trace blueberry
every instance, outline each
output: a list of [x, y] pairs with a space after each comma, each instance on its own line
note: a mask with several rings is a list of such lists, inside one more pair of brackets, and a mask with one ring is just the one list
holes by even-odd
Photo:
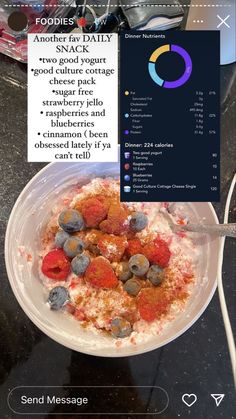
[[52, 310], [58, 310], [62, 308], [65, 303], [69, 300], [69, 296], [68, 292], [66, 288], [61, 286], [57, 286], [52, 289], [51, 290], [48, 297], [48, 302]]
[[140, 231], [144, 229], [147, 226], [148, 222], [148, 217], [142, 212], [135, 212], [131, 214], [130, 226], [133, 231]]
[[152, 265], [149, 269], [147, 273], [147, 277], [153, 285], [158, 286], [156, 285], [160, 285], [164, 278], [164, 272], [162, 268], [161, 268], [157, 265]]
[[129, 295], [136, 296], [138, 294], [142, 287], [139, 279], [135, 278], [132, 278], [127, 281], [126, 281], [124, 285], [124, 289]]
[[74, 236], [70, 236], [65, 242], [63, 248], [64, 251], [68, 257], [73, 258], [80, 253], [82, 253], [85, 247], [85, 245], [83, 241], [78, 237]]
[[144, 255], [140, 254], [136, 254], [129, 259], [129, 265], [130, 271], [134, 274], [138, 276], [142, 276], [145, 275], [149, 268], [149, 262], [147, 258]]
[[59, 215], [58, 222], [61, 228], [65, 231], [69, 233], [80, 231], [84, 228], [84, 221], [82, 216], [79, 211], [71, 209], [69, 209], [64, 211]]
[[130, 322], [125, 319], [120, 317], [117, 317], [113, 319], [111, 323], [111, 332], [114, 338], [124, 338], [130, 336], [130, 335], [132, 332], [132, 327], [130, 323]]
[[56, 233], [55, 240], [55, 246], [61, 248], [62, 248], [66, 240], [70, 237], [68, 233], [62, 230], [60, 230]]
[[128, 262], [124, 262], [126, 261], [119, 263], [119, 264], [116, 271], [118, 278], [123, 282], [125, 282], [132, 277], [132, 274], [129, 268], [129, 266]]
[[82, 255], [76, 255], [78, 256], [74, 257], [71, 263], [71, 268], [74, 274], [75, 273], [77, 275], [83, 275], [86, 270], [90, 262], [90, 258], [86, 255], [84, 254], [80, 254]]

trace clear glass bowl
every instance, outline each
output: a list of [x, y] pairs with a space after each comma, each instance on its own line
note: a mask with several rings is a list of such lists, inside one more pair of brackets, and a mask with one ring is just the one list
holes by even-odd
[[[206, 236], [198, 236], [198, 243], [201, 248], [201, 257], [198, 265], [197, 282], [186, 306], [185, 310], [169, 323], [160, 335], [150, 337], [148, 341], [135, 345], [116, 347], [113, 339], [98, 332], [92, 332], [82, 328], [79, 323], [71, 316], [67, 316], [61, 312], [54, 312], [48, 309], [45, 293], [38, 274], [38, 252], [40, 248], [40, 236], [50, 216], [50, 211], [53, 205], [58, 200], [58, 196], [71, 186], [77, 184], [83, 185], [89, 182], [94, 177], [119, 177], [119, 163], [65, 163], [61, 162], [49, 164], [38, 173], [26, 186], [16, 202], [9, 219], [6, 235], [5, 246], [5, 257], [8, 276], [13, 291], [22, 308], [35, 325], [54, 340], [67, 347], [77, 351], [97, 356], [114, 357], [129, 356], [142, 353], [156, 349], [174, 340], [192, 326], [206, 308], [210, 301], [216, 288], [217, 261], [219, 248], [219, 239]], [[185, 203], [186, 211], [192, 222], [201, 221], [207, 223], [219, 223], [211, 203]], [[33, 255], [33, 261], [29, 264], [25, 258], [21, 256], [19, 250], [19, 246], [24, 246], [25, 251]]]

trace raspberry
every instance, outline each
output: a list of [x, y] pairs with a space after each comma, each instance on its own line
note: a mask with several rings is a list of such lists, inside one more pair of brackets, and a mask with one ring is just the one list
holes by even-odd
[[140, 291], [138, 298], [138, 308], [141, 318], [149, 322], [150, 322], [156, 319], [167, 312], [167, 310], [170, 304], [170, 300], [167, 295], [165, 291], [161, 288], [145, 288]]
[[150, 262], [158, 265], [163, 268], [165, 268], [168, 264], [171, 255], [170, 251], [166, 242], [160, 239], [155, 239], [154, 242], [148, 244], [144, 246], [143, 250], [143, 254], [145, 255]]
[[68, 258], [62, 249], [55, 249], [51, 251], [43, 258], [42, 264], [42, 268], [41, 268], [44, 275], [51, 279], [58, 280], [65, 280], [67, 277], [70, 271], [70, 262]]
[[103, 256], [107, 258], [110, 262], [119, 262], [121, 259], [125, 251], [127, 242], [125, 236], [121, 237], [110, 235], [104, 234], [102, 238], [98, 241], [98, 248], [99, 248], [102, 255]]
[[106, 209], [108, 213], [109, 208], [111, 204], [111, 198], [103, 195], [96, 195], [96, 199], [99, 200]]
[[82, 203], [82, 208], [81, 210], [86, 226], [91, 228], [96, 227], [100, 224], [99, 223], [105, 219], [107, 215], [107, 209], [100, 200], [99, 200], [95, 198], [89, 198]]
[[134, 255], [142, 253], [142, 245], [139, 239], [137, 238], [135, 238], [128, 241], [128, 246], [126, 250], [127, 253], [129, 257]]
[[108, 216], [107, 220], [102, 221], [99, 226], [101, 230], [105, 232], [105, 233], [119, 235], [124, 233], [128, 231], [129, 226], [128, 219], [128, 213], [126, 209], [121, 205], [117, 202], [112, 204], [111, 205], [108, 212]]
[[85, 280], [92, 285], [99, 288], [113, 288], [117, 286], [118, 284], [118, 280], [111, 266], [109, 261], [103, 257], [99, 257], [95, 258], [90, 264], [87, 269], [85, 273]]

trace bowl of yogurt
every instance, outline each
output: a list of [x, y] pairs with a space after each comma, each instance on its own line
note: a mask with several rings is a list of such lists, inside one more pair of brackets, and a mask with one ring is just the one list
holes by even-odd
[[219, 248], [219, 239], [196, 233], [173, 233], [168, 222], [168, 216], [177, 224], [197, 223], [219, 223], [211, 203], [145, 203], [122, 203], [119, 198], [119, 163], [59, 163], [48, 164], [27, 184], [16, 202], [9, 219], [5, 243], [5, 258], [9, 280], [14, 294], [25, 313], [40, 330], [62, 345], [77, 351], [97, 356], [116, 357], [135, 355], [156, 349], [174, 340], [192, 326], [209, 304], [216, 288], [217, 260]]

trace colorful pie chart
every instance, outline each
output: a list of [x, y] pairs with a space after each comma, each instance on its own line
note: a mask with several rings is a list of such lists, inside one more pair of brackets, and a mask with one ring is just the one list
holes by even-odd
[[[149, 59], [148, 67], [149, 73], [152, 79], [155, 83], [161, 87], [168, 88], [170, 89], [179, 87], [187, 82], [191, 75], [192, 69], [192, 61], [190, 56], [187, 51], [183, 48], [177, 45], [171, 44], [172, 45], [166, 44], [156, 49], [151, 55]], [[155, 65], [158, 59], [162, 54], [168, 52], [174, 52], [180, 55], [183, 59], [185, 63], [185, 71], [179, 79], [172, 81], [166, 81], [159, 77], [156, 71], [156, 67]]]

